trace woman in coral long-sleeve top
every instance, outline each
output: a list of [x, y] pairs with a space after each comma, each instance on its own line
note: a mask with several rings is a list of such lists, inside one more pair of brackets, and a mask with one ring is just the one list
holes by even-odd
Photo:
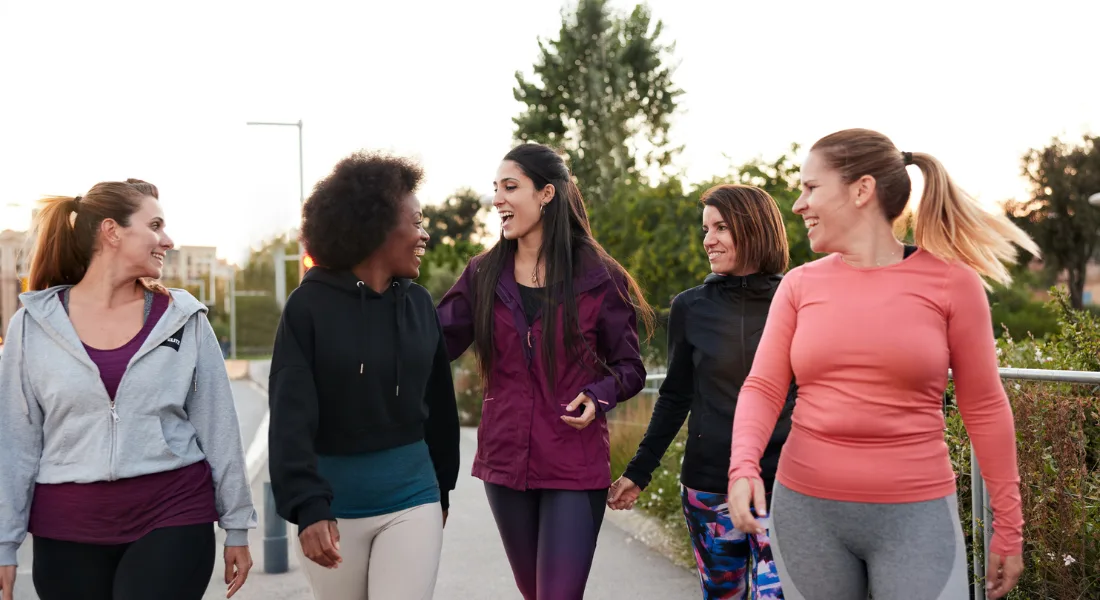
[[[1011, 279], [1003, 263], [1015, 258], [1014, 244], [1037, 254], [1036, 244], [1004, 217], [987, 213], [955, 186], [940, 163], [929, 154], [901, 152], [883, 135], [869, 130], [846, 130], [828, 136], [815, 143], [801, 171], [803, 192], [793, 209], [805, 220], [812, 249], [831, 255], [791, 271], [779, 285], [751, 371], [742, 390], [735, 417], [730, 472], [730, 508], [735, 526], [751, 533], [762, 529], [749, 510], [765, 511], [759, 460], [781, 409], [792, 375], [800, 385], [792, 429], [780, 459], [772, 500], [771, 541], [786, 599], [865, 599], [869, 587], [877, 600], [968, 599], [965, 539], [958, 519], [955, 480], [943, 435], [942, 395], [950, 368], [954, 374], [959, 408], [983, 470], [995, 517], [987, 574], [990, 597], [1001, 598], [1014, 586], [1022, 570], [1022, 518], [1013, 416], [998, 374], [990, 312], [981, 276], [1004, 282]], [[915, 247], [897, 240], [891, 225], [902, 216], [911, 193], [908, 165], [919, 167], [925, 186], [915, 222]]]

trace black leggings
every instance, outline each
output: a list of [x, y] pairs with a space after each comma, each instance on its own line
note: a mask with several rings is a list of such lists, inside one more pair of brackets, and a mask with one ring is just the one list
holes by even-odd
[[153, 598], [160, 600], [201, 600], [210, 582], [215, 560], [215, 535], [212, 523], [156, 529], [131, 544], [103, 545], [63, 541], [33, 537], [33, 582], [40, 600], [133, 600]]

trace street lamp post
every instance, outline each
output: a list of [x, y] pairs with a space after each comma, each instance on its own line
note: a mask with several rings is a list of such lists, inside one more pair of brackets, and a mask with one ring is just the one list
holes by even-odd
[[[296, 122], [247, 122], [246, 124], [250, 126], [282, 126], [297, 127], [298, 131], [299, 171], [300, 195], [300, 206], [305, 203], [304, 189], [303, 143], [303, 138], [302, 134], [303, 128], [303, 121], [299, 120]], [[304, 274], [304, 268], [299, 260], [299, 280], [300, 282]]]

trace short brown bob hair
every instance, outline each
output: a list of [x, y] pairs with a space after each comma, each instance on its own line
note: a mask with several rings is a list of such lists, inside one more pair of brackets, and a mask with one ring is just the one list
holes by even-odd
[[717, 208], [730, 231], [736, 249], [737, 263], [734, 268], [738, 273], [749, 269], [758, 273], [781, 274], [787, 270], [789, 263], [789, 247], [783, 220], [775, 200], [765, 191], [757, 187], [737, 184], [723, 184], [711, 188], [704, 193], [701, 199], [703, 205]]

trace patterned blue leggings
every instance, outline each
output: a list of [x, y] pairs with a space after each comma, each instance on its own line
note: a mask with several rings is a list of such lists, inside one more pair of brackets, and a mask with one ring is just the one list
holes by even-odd
[[728, 510], [726, 495], [699, 491], [682, 486], [682, 503], [699, 572], [704, 600], [769, 600], [784, 599], [767, 534], [749, 536], [740, 532], [733, 526]]

